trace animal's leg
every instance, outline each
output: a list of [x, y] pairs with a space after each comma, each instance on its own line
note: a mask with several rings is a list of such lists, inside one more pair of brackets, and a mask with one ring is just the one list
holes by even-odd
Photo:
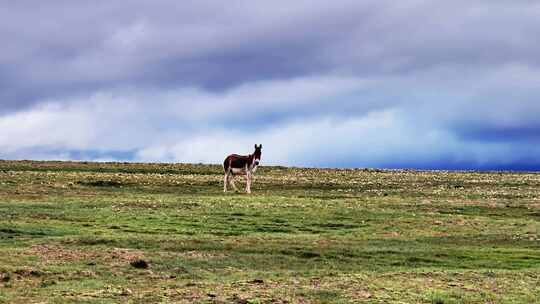
[[228, 175], [228, 173], [225, 173], [224, 176], [224, 190], [222, 191], [227, 192]]
[[246, 191], [248, 194], [251, 193], [250, 185], [251, 183], [251, 175], [248, 170], [248, 172], [246, 174]]
[[232, 186], [235, 191], [239, 191], [238, 190], [234, 182], [234, 176], [232, 173], [230, 176], [230, 181]]

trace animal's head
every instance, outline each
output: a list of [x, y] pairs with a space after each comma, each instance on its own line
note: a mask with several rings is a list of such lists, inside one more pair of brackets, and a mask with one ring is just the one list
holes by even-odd
[[261, 158], [261, 154], [262, 154], [261, 150], [262, 148], [262, 144], [259, 145], [255, 144], [254, 149], [255, 147], [255, 152], [253, 153], [255, 165], [258, 165]]

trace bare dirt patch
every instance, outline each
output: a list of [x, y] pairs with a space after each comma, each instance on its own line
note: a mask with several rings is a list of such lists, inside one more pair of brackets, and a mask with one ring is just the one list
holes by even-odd
[[122, 248], [112, 248], [101, 251], [88, 251], [77, 249], [73, 249], [58, 245], [35, 245], [30, 248], [30, 254], [35, 255], [46, 261], [63, 262], [86, 260], [102, 260], [114, 264], [119, 262], [122, 263], [131, 262], [140, 259], [144, 257], [144, 251]]
[[179, 253], [177, 255], [182, 257], [196, 259], [201, 259], [220, 258], [225, 258], [228, 256], [227, 255], [220, 253], [214, 253], [202, 251], [198, 251], [194, 250], [192, 251], [187, 251]]
[[76, 249], [72, 249], [61, 246], [55, 245], [34, 245], [29, 250], [32, 255], [35, 255], [45, 260], [54, 260], [71, 261], [87, 259], [92, 258], [96, 258], [96, 252], [88, 252]]

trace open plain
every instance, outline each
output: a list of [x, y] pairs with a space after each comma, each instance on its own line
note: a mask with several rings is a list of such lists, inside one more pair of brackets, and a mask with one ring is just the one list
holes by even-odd
[[0, 161], [0, 303], [377, 303], [540, 303], [540, 174], [501, 172], [462, 172], [358, 169], [313, 169], [262, 166], [256, 173], [251, 194], [223, 192], [222, 167], [215, 165], [62, 162]]

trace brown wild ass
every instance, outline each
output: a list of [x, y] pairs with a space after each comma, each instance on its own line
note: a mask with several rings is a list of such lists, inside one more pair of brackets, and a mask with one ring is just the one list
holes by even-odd
[[234, 183], [234, 175], [241, 174], [246, 176], [246, 192], [251, 194], [251, 182], [252, 176], [255, 172], [260, 161], [261, 155], [262, 144], [260, 145], [255, 144], [255, 149], [254, 153], [249, 155], [245, 156], [234, 154], [227, 156], [223, 163], [224, 171], [224, 192], [228, 191], [227, 190], [227, 184], [230, 182], [235, 191], [238, 191]]

